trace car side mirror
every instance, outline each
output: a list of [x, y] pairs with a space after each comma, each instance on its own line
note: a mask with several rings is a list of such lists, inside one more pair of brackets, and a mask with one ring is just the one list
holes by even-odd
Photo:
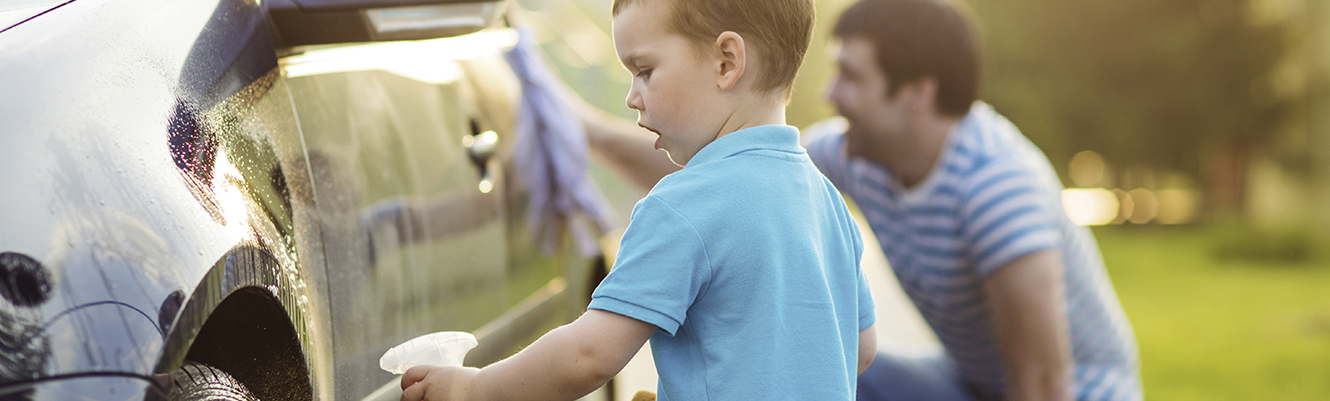
[[503, 13], [506, 2], [502, 0], [270, 0], [265, 2], [272, 30], [278, 47], [287, 47], [339, 43], [429, 39], [460, 35], [477, 31], [493, 24]]

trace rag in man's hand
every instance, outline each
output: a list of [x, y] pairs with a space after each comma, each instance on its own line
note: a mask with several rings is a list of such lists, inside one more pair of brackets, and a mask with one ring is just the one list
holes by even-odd
[[[562, 103], [556, 91], [560, 83], [541, 57], [532, 32], [524, 28], [518, 28], [519, 40], [504, 56], [521, 82], [523, 95], [518, 114], [517, 139], [514, 149], [514, 166], [522, 176], [531, 197], [527, 212], [530, 229], [546, 253], [556, 250], [565, 223], [570, 226], [579, 250], [583, 255], [590, 256], [599, 252], [596, 237], [610, 229], [610, 209], [603, 196], [588, 176], [588, 146], [585, 131], [579, 118], [567, 104]], [[575, 217], [583, 213], [594, 225], [595, 233], [585, 220]]]

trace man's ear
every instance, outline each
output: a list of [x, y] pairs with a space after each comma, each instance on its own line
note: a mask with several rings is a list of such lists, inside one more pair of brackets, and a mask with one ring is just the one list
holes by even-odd
[[714, 45], [717, 55], [716, 63], [718, 76], [717, 84], [720, 90], [727, 91], [735, 87], [745, 72], [747, 57], [744, 39], [734, 31], [726, 31], [719, 34]]
[[911, 95], [911, 101], [910, 106], [917, 111], [933, 111], [936, 103], [938, 88], [938, 83], [936, 78], [932, 77], [924, 77], [908, 84], [902, 91], [909, 91]]

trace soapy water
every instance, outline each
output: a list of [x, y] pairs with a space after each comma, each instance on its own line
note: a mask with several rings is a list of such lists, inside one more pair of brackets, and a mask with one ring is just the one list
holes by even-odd
[[464, 358], [468, 352], [478, 344], [477, 340], [471, 333], [450, 331], [427, 334], [402, 343], [388, 350], [380, 359], [380, 367], [388, 372], [399, 375], [412, 367], [422, 365], [445, 366], [461, 366]]

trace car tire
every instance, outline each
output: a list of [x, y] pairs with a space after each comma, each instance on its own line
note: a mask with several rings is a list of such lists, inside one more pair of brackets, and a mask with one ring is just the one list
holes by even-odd
[[168, 401], [260, 401], [251, 394], [245, 386], [229, 374], [221, 370], [208, 365], [191, 361], [186, 361], [183, 365], [171, 375], [172, 385], [168, 397]]

